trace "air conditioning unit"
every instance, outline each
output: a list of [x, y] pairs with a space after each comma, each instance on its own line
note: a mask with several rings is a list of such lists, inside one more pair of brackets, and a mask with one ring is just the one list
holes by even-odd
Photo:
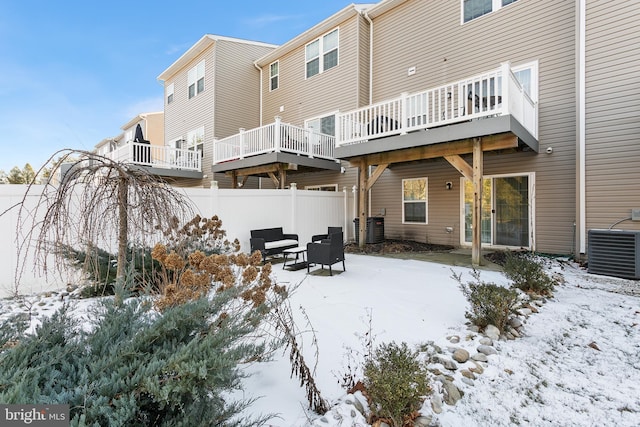
[[640, 231], [613, 230], [605, 229], [593, 229], [588, 231], [588, 272], [591, 273], [630, 279], [640, 279]]

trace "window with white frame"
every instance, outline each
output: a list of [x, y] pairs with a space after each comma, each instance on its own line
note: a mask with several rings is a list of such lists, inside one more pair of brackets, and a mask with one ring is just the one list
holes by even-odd
[[202, 61], [188, 71], [188, 98], [190, 99], [204, 91], [205, 63], [204, 59]]
[[173, 102], [174, 98], [174, 83], [170, 83], [172, 84], [167, 85], [166, 90], [166, 100], [167, 104], [171, 104]]
[[338, 184], [328, 184], [326, 185], [315, 185], [305, 186], [305, 190], [322, 191], [338, 192]]
[[184, 149], [201, 152], [201, 156], [203, 152], [204, 136], [204, 126], [198, 128], [187, 133], [187, 137], [185, 142], [182, 148]]
[[427, 224], [428, 222], [427, 210], [428, 206], [427, 193], [427, 186], [428, 182], [427, 178], [415, 178], [411, 179], [402, 179], [402, 197], [403, 207], [402, 205], [403, 214], [402, 221], [406, 224]]
[[278, 88], [279, 86], [279, 61], [275, 61], [274, 63], [270, 64], [270, 91], [272, 91]]
[[312, 77], [338, 65], [339, 37], [339, 30], [337, 28], [306, 45], [305, 50], [306, 78]]
[[462, 12], [463, 24], [484, 15], [495, 11], [516, 1], [517, 0], [462, 0]]

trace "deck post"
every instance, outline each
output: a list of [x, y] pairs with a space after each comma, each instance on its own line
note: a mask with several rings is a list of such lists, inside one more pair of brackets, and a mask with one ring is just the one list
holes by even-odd
[[362, 159], [358, 168], [359, 182], [359, 202], [358, 206], [359, 212], [359, 236], [359, 247], [364, 248], [366, 240], [366, 218], [367, 196], [367, 173], [368, 169], [366, 160]]
[[275, 152], [280, 152], [281, 146], [281, 117], [279, 116], [275, 116], [274, 131], [274, 148]]
[[482, 240], [481, 225], [483, 178], [483, 155], [481, 138], [474, 138], [473, 143], [473, 186], [474, 192], [472, 218], [472, 265], [477, 266], [481, 265], [481, 242]]

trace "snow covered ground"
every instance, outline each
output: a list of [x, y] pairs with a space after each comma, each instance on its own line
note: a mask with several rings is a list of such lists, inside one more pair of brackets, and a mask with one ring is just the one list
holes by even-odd
[[[431, 399], [427, 399], [421, 410], [424, 422], [444, 426], [481, 426], [536, 425], [580, 426], [591, 425], [640, 426], [640, 282], [590, 275], [576, 265], [566, 261], [551, 261], [548, 268], [563, 275], [564, 282], [537, 312], [523, 319], [523, 336], [514, 340], [493, 342], [497, 354], [488, 356], [488, 362], [480, 362], [483, 372], [470, 381], [459, 374], [463, 368], [473, 366], [472, 362], [459, 363], [459, 370], [449, 372], [453, 382], [465, 394], [455, 406], [444, 404], [441, 413], [434, 413]], [[273, 266], [278, 283], [299, 284], [291, 302], [302, 334], [306, 361], [315, 368], [318, 387], [333, 408], [322, 417], [308, 410], [304, 390], [290, 374], [288, 354], [277, 354], [274, 361], [250, 365], [247, 369], [252, 375], [245, 381], [244, 397], [260, 397], [250, 409], [249, 414], [278, 413], [267, 425], [282, 427], [310, 425], [328, 427], [369, 425], [353, 404], [358, 399], [367, 407], [361, 395], [346, 395], [340, 384], [343, 374], [354, 373], [354, 368], [347, 368], [350, 359], [359, 359], [370, 336], [376, 345], [393, 341], [419, 347], [431, 342], [447, 354], [458, 347], [474, 354], [482, 337], [466, 328], [464, 313], [468, 305], [451, 273], [462, 273], [464, 282], [471, 280], [470, 269], [429, 262], [347, 254], [346, 271], [330, 277], [282, 270], [279, 264]], [[38, 316], [53, 312], [60, 302], [60, 294], [31, 296], [21, 308], [15, 300], [0, 300], [0, 319], [11, 312], [29, 309]], [[507, 279], [496, 271], [481, 271], [482, 281], [507, 284]], [[90, 303], [83, 300], [76, 309], [80, 312]], [[312, 343], [315, 336], [317, 348]]]

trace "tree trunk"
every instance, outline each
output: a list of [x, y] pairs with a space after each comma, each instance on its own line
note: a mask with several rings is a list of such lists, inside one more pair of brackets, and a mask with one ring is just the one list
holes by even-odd
[[118, 207], [119, 211], [118, 232], [118, 248], [117, 271], [117, 279], [123, 278], [126, 270], [126, 257], [128, 234], [128, 190], [127, 179], [121, 176], [120, 178], [118, 190]]

